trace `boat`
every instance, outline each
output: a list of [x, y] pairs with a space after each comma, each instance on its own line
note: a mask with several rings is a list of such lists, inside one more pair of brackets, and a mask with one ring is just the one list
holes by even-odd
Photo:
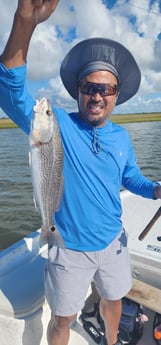
[[[0, 325], [1, 345], [30, 345], [47, 345], [46, 335], [48, 323], [50, 319], [50, 310], [45, 298], [44, 289], [44, 273], [47, 257], [47, 246], [39, 247], [39, 243], [40, 229], [36, 231], [4, 250], [0, 254], [0, 284], [1, 288], [0, 295]], [[123, 212], [123, 221], [125, 229], [128, 233], [129, 250], [131, 258], [131, 267], [133, 276], [137, 281], [145, 283], [160, 292], [161, 286], [161, 243], [159, 240], [161, 233], [161, 217], [154, 221], [152, 227], [143, 240], [139, 240], [139, 236], [153, 218], [157, 210], [160, 206], [160, 200], [149, 200], [133, 194], [127, 191], [122, 191], [121, 196]], [[79, 318], [71, 324], [71, 332], [69, 345], [92, 345], [96, 344], [87, 332], [83, 328], [80, 318]], [[153, 338], [152, 324], [155, 313], [155, 307], [154, 310], [145, 309], [150, 320], [145, 324], [142, 338], [139, 340], [138, 345], [151, 345], [156, 344]], [[161, 312], [161, 303], [159, 300], [157, 310]], [[89, 287], [87, 298], [91, 292]]]
[[[133, 194], [125, 190], [121, 195], [122, 202], [123, 208], [123, 221], [124, 227], [128, 234], [128, 246], [131, 258], [131, 265], [133, 277], [144, 282], [149, 284], [161, 290], [161, 216], [161, 200], [152, 200], [143, 198], [139, 196]], [[141, 240], [139, 240], [140, 234], [149, 226], [147, 225], [151, 225], [149, 231], [145, 237]]]

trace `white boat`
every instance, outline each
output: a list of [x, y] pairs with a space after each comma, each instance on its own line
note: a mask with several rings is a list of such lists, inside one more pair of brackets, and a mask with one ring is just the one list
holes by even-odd
[[[138, 279], [155, 287], [161, 290], [161, 241], [158, 241], [158, 237], [161, 237], [161, 216], [161, 201], [159, 200], [152, 200], [143, 198], [135, 195], [127, 191], [121, 193], [122, 204], [123, 206], [123, 223], [125, 228], [129, 235], [128, 244], [129, 249], [131, 257], [131, 265], [132, 269], [133, 277]], [[147, 226], [156, 214], [158, 212], [158, 218], [151, 228], [151, 229], [144, 239], [141, 242], [138, 238], [140, 234]]]
[[[44, 270], [47, 258], [47, 247], [45, 246], [39, 249], [39, 229], [29, 236], [11, 246], [0, 253], [0, 284], [1, 288], [0, 297], [0, 341], [1, 345], [47, 345], [46, 334], [47, 327], [50, 317], [50, 311], [44, 295]], [[155, 287], [161, 290], [161, 243], [156, 239], [161, 233], [161, 217], [157, 220], [148, 234], [143, 241], [139, 241], [138, 236], [149, 222], [157, 210], [160, 206], [160, 201], [147, 200], [125, 191], [121, 193], [123, 209], [123, 218], [124, 226], [129, 235], [129, 247], [133, 277], [138, 279]], [[92, 345], [96, 344], [83, 328], [79, 319], [71, 325], [71, 330], [70, 345]], [[145, 324], [143, 336], [137, 345], [151, 345], [155, 344], [152, 333], [152, 322], [154, 315], [153, 311], [147, 310], [150, 321]]]

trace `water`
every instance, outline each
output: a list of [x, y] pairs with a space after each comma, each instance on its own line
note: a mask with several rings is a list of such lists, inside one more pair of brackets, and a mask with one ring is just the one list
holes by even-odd
[[[1, 129], [0, 132], [0, 194], [0, 250], [2, 250], [31, 232], [39, 228], [41, 224], [40, 214], [35, 209], [32, 196], [32, 190], [30, 174], [28, 163], [28, 137], [19, 129]], [[161, 180], [161, 171], [160, 167], [161, 161], [161, 122], [151, 122], [147, 123], [137, 123], [124, 125], [130, 135], [136, 152], [137, 160], [143, 174], [149, 178], [155, 181]]]
[[135, 123], [123, 125], [128, 131], [132, 140], [136, 155], [138, 164], [140, 168], [142, 173], [151, 180], [156, 181], [161, 180], [161, 122], [147, 122], [143, 123]]
[[41, 223], [39, 213], [35, 209], [33, 201], [30, 172], [28, 162], [28, 137], [19, 129], [0, 129], [0, 163], [1, 161], [0, 170], [0, 250], [1, 250], [7, 247], [11, 244], [40, 227]]

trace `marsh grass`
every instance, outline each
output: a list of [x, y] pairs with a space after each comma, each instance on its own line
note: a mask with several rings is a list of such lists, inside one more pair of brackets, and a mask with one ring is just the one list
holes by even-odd
[[3, 118], [1, 119], [0, 120], [0, 129], [3, 129], [6, 128], [4, 129], [9, 128], [16, 128], [17, 126], [13, 121], [7, 118]]
[[[129, 123], [142, 122], [146, 122], [161, 121], [161, 113], [142, 113], [140, 114], [138, 113], [136, 114], [115, 115], [111, 115], [111, 120], [116, 123], [120, 124]], [[9, 128], [16, 128], [17, 126], [13, 121], [7, 118], [4, 118], [0, 119], [0, 129]]]
[[161, 121], [161, 113], [138, 113], [136, 114], [117, 115], [112, 115], [111, 118], [112, 121], [119, 124], [128, 123], [142, 122], [146, 122]]

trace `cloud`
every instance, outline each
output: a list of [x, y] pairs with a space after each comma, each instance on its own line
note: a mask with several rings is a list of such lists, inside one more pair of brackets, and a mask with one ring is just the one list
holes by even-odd
[[[59, 75], [60, 64], [68, 50], [79, 41], [91, 37], [97, 36], [107, 37], [118, 41], [127, 47], [135, 57], [142, 72], [142, 82], [137, 96], [136, 96], [126, 104], [116, 108], [133, 112], [133, 111], [142, 109], [141, 102], [148, 93], [155, 110], [156, 106], [153, 95], [159, 91], [161, 83], [161, 40], [158, 39], [161, 31], [160, 24], [160, 20], [161, 14], [158, 0], [122, 0], [114, 1], [114, 5], [108, 8], [108, 1], [94, 0], [61, 0], [56, 10], [49, 20], [39, 25], [34, 32], [31, 42], [27, 60], [28, 64], [28, 78], [33, 84], [39, 82], [38, 90], [34, 91], [34, 95], [48, 94], [58, 106], [66, 106], [68, 110], [76, 108], [76, 104], [66, 92], [60, 80]], [[17, 4], [17, 0], [0, 0], [1, 9], [0, 16], [0, 48], [3, 49], [12, 25], [12, 20]], [[44, 80], [48, 81], [44, 88]], [[148, 111], [148, 108], [144, 102], [144, 106]]]

